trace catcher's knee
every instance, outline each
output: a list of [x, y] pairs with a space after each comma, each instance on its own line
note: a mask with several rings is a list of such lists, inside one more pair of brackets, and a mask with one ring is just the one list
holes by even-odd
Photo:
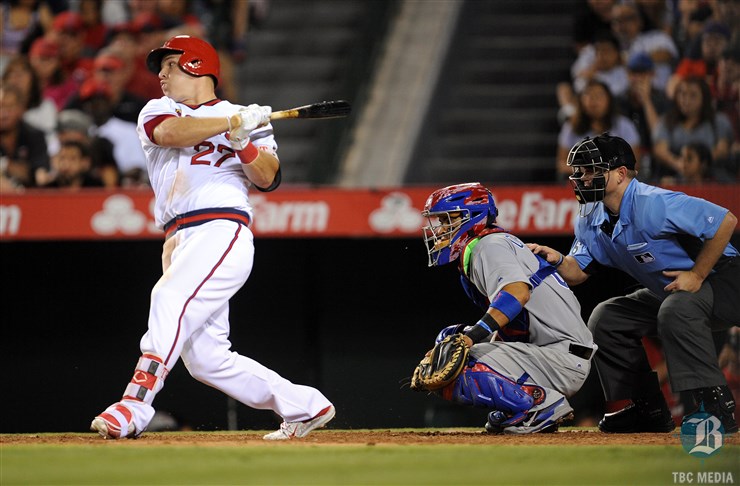
[[443, 390], [442, 397], [459, 404], [498, 410], [511, 414], [519, 414], [527, 411], [544, 400], [545, 396], [544, 388], [534, 385], [524, 385], [527, 375], [525, 375], [516, 382], [504, 376], [497, 373], [483, 363], [474, 363], [462, 372], [456, 381]]

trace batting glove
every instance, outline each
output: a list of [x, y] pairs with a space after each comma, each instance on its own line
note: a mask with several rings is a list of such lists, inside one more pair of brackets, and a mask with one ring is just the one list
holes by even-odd
[[240, 108], [238, 112], [241, 122], [238, 126], [232, 128], [229, 134], [229, 139], [232, 147], [236, 150], [243, 150], [250, 142], [250, 133], [257, 128], [268, 124], [272, 110], [270, 106], [262, 106], [255, 104], [248, 105], [250, 106]]

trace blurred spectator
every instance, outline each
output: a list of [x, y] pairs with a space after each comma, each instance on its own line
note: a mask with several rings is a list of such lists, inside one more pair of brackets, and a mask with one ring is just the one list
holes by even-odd
[[24, 111], [23, 120], [33, 127], [38, 129], [45, 133], [48, 149], [53, 145], [54, 133], [56, 127], [57, 109], [53, 100], [44, 97], [38, 77], [26, 56], [18, 55], [9, 62], [2, 76], [3, 84], [17, 88], [22, 93], [24, 100]]
[[717, 84], [718, 64], [723, 52], [729, 43], [730, 31], [725, 25], [715, 21], [711, 21], [706, 23], [699, 39], [698, 53], [693, 53], [683, 57], [680, 61], [666, 88], [667, 95], [672, 99], [677, 82], [681, 79], [689, 77], [705, 77], [714, 98], [717, 91]]
[[24, 53], [23, 44], [38, 30], [45, 30], [51, 23], [53, 15], [46, 2], [35, 0], [4, 0], [0, 6], [0, 72], [3, 72], [6, 63], [16, 55]]
[[[156, 0], [157, 12], [161, 19], [165, 29], [170, 31], [170, 35], [188, 35], [201, 38], [206, 37], [205, 27], [198, 18], [192, 11], [192, 0]], [[176, 28], [176, 32], [171, 30]]]
[[[145, 12], [137, 15], [129, 25], [129, 31], [133, 36], [134, 43], [133, 47], [134, 51], [133, 62], [138, 72], [133, 76], [140, 81], [140, 85], [128, 84], [129, 91], [144, 99], [148, 100], [161, 97], [162, 93], [158, 76], [148, 71], [146, 67], [146, 57], [152, 49], [159, 47], [170, 37], [159, 15], [153, 12]], [[119, 32], [119, 36], [125, 36], [125, 32]], [[129, 41], [124, 37], [121, 43]]]
[[78, 83], [72, 78], [66, 77], [61, 67], [61, 62], [59, 56], [59, 48], [57, 44], [48, 39], [42, 37], [35, 40], [31, 46], [29, 54], [29, 61], [34, 71], [38, 77], [44, 98], [50, 99], [55, 103], [57, 110], [62, 110], [69, 99], [78, 89]]
[[572, 38], [574, 49], [576, 56], [580, 53], [581, 49], [593, 43], [599, 33], [611, 31], [611, 11], [616, 0], [587, 0], [578, 4], [578, 9], [574, 16]]
[[59, 143], [74, 141], [82, 143], [89, 147], [91, 162], [91, 170], [94, 176], [100, 179], [105, 187], [114, 188], [120, 185], [120, 176], [113, 152], [113, 144], [106, 138], [90, 135], [93, 125], [92, 118], [80, 110], [65, 110], [59, 113], [56, 132]]
[[557, 160], [557, 169], [558, 179], [565, 180], [573, 172], [567, 165], [567, 156], [571, 148], [578, 142], [587, 137], [594, 137], [608, 131], [611, 135], [621, 137], [631, 145], [636, 155], [640, 154], [640, 146], [639, 135], [635, 126], [629, 119], [618, 113], [617, 102], [610, 92], [607, 85], [597, 80], [592, 80], [587, 84], [582, 93], [578, 94], [578, 102], [576, 111], [572, 118], [563, 124], [558, 137]]
[[[200, 6], [200, 13], [207, 30], [207, 36], [212, 45], [218, 50], [221, 67], [221, 74], [217, 94], [224, 99], [239, 100], [238, 83], [234, 76], [234, 66], [245, 59], [247, 53], [246, 49], [248, 32], [251, 27], [260, 25], [268, 15], [270, 7], [269, 0], [201, 0], [193, 5]], [[602, 3], [609, 0], [589, 0], [589, 2]]]
[[79, 15], [83, 25], [83, 29], [85, 33], [84, 44], [86, 49], [93, 54], [104, 47], [107, 37], [107, 26], [104, 24], [102, 16], [102, 6], [105, 0], [79, 0], [78, 9]]
[[0, 185], [3, 191], [35, 186], [37, 173], [49, 170], [49, 158], [45, 138], [43, 132], [32, 127], [22, 119], [24, 111], [23, 105], [24, 101], [22, 92], [13, 86], [4, 84], [0, 88], [0, 156], [3, 160]]
[[736, 40], [726, 48], [719, 61], [716, 101], [717, 111], [726, 115], [732, 124], [733, 130], [733, 140], [730, 152], [730, 160], [729, 169], [735, 176], [736, 180], [740, 180], [740, 40]]
[[677, 177], [681, 168], [680, 151], [683, 146], [693, 142], [699, 142], [711, 147], [712, 157], [714, 161], [713, 173], [715, 178], [721, 182], [731, 181], [735, 178], [726, 171], [733, 136], [730, 122], [724, 114], [716, 113], [712, 101], [709, 87], [703, 78], [687, 78], [679, 81], [674, 98], [665, 114], [660, 120], [653, 135], [653, 149], [656, 165], [653, 176], [657, 178], [668, 176]]
[[82, 18], [77, 12], [69, 11], [63, 11], [55, 16], [52, 24], [52, 28], [47, 37], [59, 46], [59, 57], [65, 78], [72, 78], [78, 85], [88, 78], [92, 71], [92, 59], [96, 52], [85, 44], [86, 34]]
[[46, 181], [42, 187], [49, 188], [60, 188], [79, 189], [85, 187], [103, 187], [103, 183], [99, 178], [95, 177], [91, 171], [91, 160], [88, 146], [82, 142], [76, 141], [66, 141], [61, 144], [60, 151], [51, 158], [51, 170]]
[[[105, 48], [99, 52], [95, 59], [94, 64], [93, 78], [98, 79], [109, 85], [112, 92], [112, 101], [114, 108], [113, 116], [123, 120], [136, 123], [139, 113], [147, 101], [129, 92], [126, 88], [133, 74], [134, 66], [124, 60], [123, 55], [111, 48]], [[83, 109], [78, 93], [69, 100], [66, 106], [67, 109]]]
[[643, 52], [649, 54], [655, 64], [655, 77], [653, 82], [657, 88], [664, 89], [673, 70], [673, 66], [679, 55], [678, 51], [670, 35], [661, 30], [656, 29], [650, 30], [643, 30], [643, 23], [639, 10], [635, 4], [627, 3], [622, 3], [614, 6], [612, 12], [612, 29], [620, 42], [624, 58], [628, 59], [633, 55], [639, 52]]
[[713, 180], [711, 173], [712, 165], [712, 155], [709, 147], [702, 143], [694, 142], [683, 146], [680, 151], [678, 176], [674, 177], [666, 176], [660, 180], [661, 185], [682, 184], [686, 184], [699, 185]]
[[627, 72], [622, 61], [618, 39], [610, 32], [602, 32], [597, 35], [592, 45], [584, 47], [571, 69], [573, 80], [573, 87], [576, 93], [580, 93], [588, 82], [594, 78], [607, 84], [612, 94], [616, 97], [623, 96], [628, 87]]
[[627, 66], [629, 87], [626, 94], [618, 99], [619, 111], [632, 121], [637, 129], [640, 137], [640, 144], [642, 148], [642, 156], [640, 162], [640, 171], [638, 175], [640, 180], [647, 180], [651, 178], [653, 164], [652, 155], [652, 133], [656, 128], [661, 115], [665, 113], [669, 103], [668, 99], [663, 92], [653, 86], [652, 81], [654, 74], [654, 64], [649, 56], [644, 53], [637, 53], [628, 60]]
[[162, 93], [158, 76], [152, 73], [146, 68], [145, 57], [141, 57], [142, 53], [138, 41], [139, 34], [133, 25], [126, 24], [117, 26], [111, 30], [110, 40], [107, 49], [113, 52], [123, 60], [125, 65], [124, 70], [129, 72], [129, 79], [124, 89], [139, 99], [148, 100], [161, 97]]
[[671, 31], [673, 10], [673, 4], [664, 0], [635, 0], [635, 3], [640, 13], [644, 30], [660, 30], [670, 35]]
[[673, 28], [672, 37], [681, 55], [685, 56], [689, 55], [690, 50], [700, 36], [706, 22], [712, 15], [712, 8], [707, 4], [698, 0], [679, 0], [677, 6], [678, 14]]
[[146, 159], [137, 134], [135, 123], [125, 121], [113, 116], [112, 90], [107, 83], [98, 79], [91, 78], [82, 85], [79, 95], [82, 103], [83, 111], [92, 117], [93, 125], [92, 134], [106, 138], [113, 143], [115, 161], [122, 176], [132, 169], [146, 169]]
[[732, 41], [740, 41], [740, 1], [736, 0], [707, 0], [712, 10], [712, 19], [725, 24], [729, 29], [732, 34]]

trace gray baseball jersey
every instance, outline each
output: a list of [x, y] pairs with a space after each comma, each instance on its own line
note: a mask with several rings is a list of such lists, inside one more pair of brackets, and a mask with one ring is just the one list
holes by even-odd
[[[540, 285], [534, 289], [525, 308], [529, 315], [529, 342], [539, 346], [553, 346], [567, 351], [568, 345], [574, 343], [590, 347], [594, 344], [592, 336], [580, 315], [580, 305], [576, 297], [556, 272], [541, 281]], [[492, 299], [505, 285], [516, 282], [524, 282], [529, 284], [529, 277], [537, 271], [540, 265], [540, 261], [519, 238], [507, 233], [494, 233], [480, 239], [477, 245], [473, 248], [468, 277], [480, 292]]]
[[[498, 341], [476, 344], [471, 350], [471, 357], [486, 364], [496, 371], [515, 380], [526, 373], [532, 382], [545, 388], [550, 400], [555, 400], [562, 396], [570, 397], [580, 389], [590, 372], [590, 360], [580, 358], [569, 352], [570, 345], [574, 344], [594, 348], [592, 335], [580, 315], [580, 305], [576, 297], [556, 272], [544, 279], [532, 292], [531, 297], [524, 308], [528, 314], [528, 342], [502, 342]], [[540, 268], [540, 259], [533, 254], [519, 238], [507, 233], [493, 233], [482, 238], [473, 249], [468, 276], [477, 289], [492, 299], [505, 285], [515, 282], [525, 282], [532, 286], [528, 278]]]

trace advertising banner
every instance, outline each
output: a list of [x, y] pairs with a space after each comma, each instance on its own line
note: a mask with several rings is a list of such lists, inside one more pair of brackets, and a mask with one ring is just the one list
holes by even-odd
[[[438, 187], [412, 187], [381, 189], [295, 188], [285, 187], [271, 193], [250, 192], [254, 216], [251, 228], [256, 236], [295, 238], [334, 238], [413, 237], [421, 235], [422, 218], [420, 214], [427, 196]], [[74, 192], [38, 190], [0, 196], [0, 238], [4, 241], [77, 239], [84, 240], [107, 239], [162, 239], [164, 234], [155, 224], [153, 213], [153, 194], [147, 190], [114, 191], [88, 190]], [[550, 236], [571, 235], [579, 206], [569, 186], [503, 186], [492, 189], [499, 212], [498, 224], [516, 234], [524, 236], [546, 235]], [[709, 200], [729, 209], [736, 215], [740, 214], [740, 185], [707, 185], [703, 186], [681, 186], [673, 189]]]

